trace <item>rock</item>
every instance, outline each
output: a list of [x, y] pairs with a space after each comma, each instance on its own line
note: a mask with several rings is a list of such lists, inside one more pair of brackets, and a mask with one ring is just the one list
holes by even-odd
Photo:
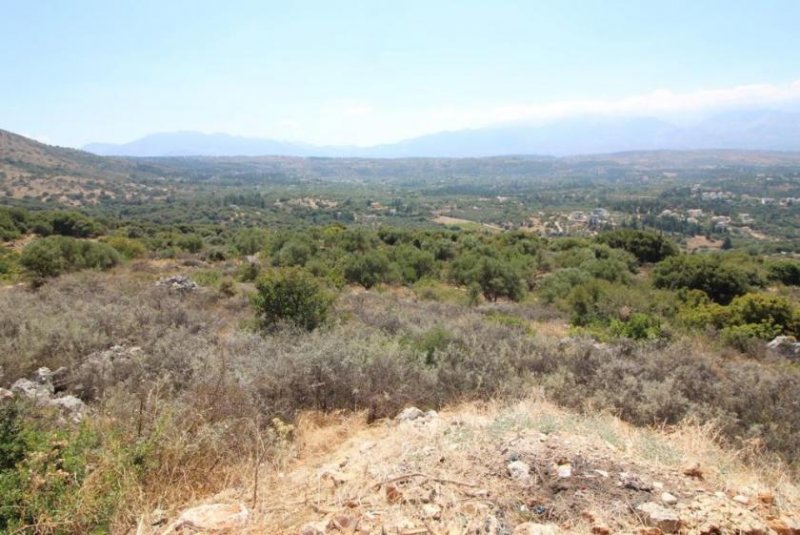
[[593, 471], [602, 477], [606, 478], [610, 477], [610, 473], [604, 470], [596, 469]]
[[179, 516], [176, 529], [187, 528], [202, 531], [211, 531], [232, 530], [243, 526], [247, 521], [249, 517], [249, 510], [242, 504], [229, 504], [220, 503], [212, 504], [202, 505], [186, 510]]
[[677, 533], [681, 526], [681, 521], [678, 515], [673, 511], [653, 502], [646, 502], [636, 507], [636, 510], [642, 514], [643, 520], [647, 525], [658, 528], [665, 533]]
[[800, 358], [800, 344], [794, 336], [778, 336], [767, 344], [767, 348], [772, 352], [780, 356], [793, 359]]
[[530, 478], [530, 466], [526, 463], [522, 461], [517, 460], [512, 462], [507, 465], [507, 469], [509, 474], [511, 478], [515, 480], [523, 483], [527, 483]]
[[561, 529], [557, 525], [551, 524], [542, 524], [531, 522], [527, 522], [517, 526], [513, 531], [513, 535], [557, 535], [561, 533]]
[[83, 417], [86, 410], [86, 406], [82, 400], [72, 395], [66, 395], [59, 397], [50, 399], [46, 401], [47, 405], [59, 408], [63, 413], [76, 423], [80, 422]]
[[435, 520], [441, 520], [441, 509], [438, 505], [432, 504], [426, 504], [422, 506], [422, 510], [424, 517], [429, 518]]
[[747, 496], [741, 495], [737, 495], [732, 498], [735, 502], [745, 505], [749, 504], [749, 499]]
[[568, 478], [572, 476], [572, 469], [571, 464], [567, 463], [557, 465], [557, 476], [560, 478]]
[[678, 498], [668, 492], [663, 492], [661, 495], [661, 500], [664, 504], [669, 505], [674, 505], [678, 503]]
[[14, 398], [14, 394], [13, 392], [9, 390], [4, 388], [0, 388], [0, 403], [10, 400]]
[[156, 282], [156, 286], [165, 287], [172, 291], [180, 293], [195, 291], [201, 287], [198, 284], [187, 277], [182, 275], [174, 275], [176, 276], [167, 277], [160, 279]]
[[402, 410], [395, 418], [396, 421], [412, 421], [425, 416], [424, 412], [416, 407], [408, 407]]
[[11, 387], [12, 392], [32, 400], [47, 400], [53, 395], [53, 386], [50, 384], [43, 384], [27, 379], [23, 378], [16, 381]]
[[620, 481], [623, 487], [629, 489], [633, 490], [649, 492], [653, 490], [653, 485], [646, 482], [639, 477], [634, 474], [628, 473], [622, 473], [620, 476]]
[[52, 371], [46, 367], [41, 367], [36, 370], [32, 376], [32, 380], [40, 384], [52, 387], [55, 392], [55, 386], [60, 386], [62, 385], [67, 374], [67, 368], [61, 367], [54, 371]]
[[349, 515], [338, 515], [328, 521], [326, 528], [329, 529], [334, 529], [342, 531], [346, 530], [350, 531], [358, 524], [358, 520], [356, 517]]

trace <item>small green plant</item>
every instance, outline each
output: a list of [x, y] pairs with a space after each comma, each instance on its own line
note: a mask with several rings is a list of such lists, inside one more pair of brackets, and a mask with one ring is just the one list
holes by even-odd
[[252, 299], [260, 325], [265, 328], [270, 328], [284, 322], [311, 331], [326, 322], [333, 298], [320, 284], [317, 279], [305, 271], [297, 268], [285, 268], [268, 271], [256, 281], [257, 292]]

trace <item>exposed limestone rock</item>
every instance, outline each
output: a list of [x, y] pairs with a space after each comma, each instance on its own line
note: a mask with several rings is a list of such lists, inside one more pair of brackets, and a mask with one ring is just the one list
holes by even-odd
[[681, 526], [681, 521], [679, 516], [673, 511], [653, 502], [646, 502], [636, 507], [637, 512], [641, 513], [644, 521], [647, 525], [658, 528], [665, 533], [677, 533]]

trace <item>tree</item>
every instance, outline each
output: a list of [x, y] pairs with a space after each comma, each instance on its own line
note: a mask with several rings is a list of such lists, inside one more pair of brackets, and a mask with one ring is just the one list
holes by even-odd
[[385, 254], [379, 251], [371, 251], [366, 253], [358, 255], [353, 255], [346, 264], [344, 268], [345, 279], [350, 283], [356, 283], [361, 285], [367, 289], [384, 280], [390, 269], [390, 263]]
[[597, 240], [614, 248], [623, 249], [634, 255], [640, 263], [655, 263], [679, 253], [678, 247], [670, 240], [663, 235], [652, 231], [625, 229], [620, 229], [603, 233], [598, 236]]
[[702, 290], [714, 301], [721, 304], [727, 304], [736, 296], [745, 294], [749, 289], [753, 275], [740, 266], [732, 262], [724, 262], [721, 255], [681, 255], [668, 258], [655, 266], [653, 273], [653, 282], [656, 287], [670, 289], [677, 289], [682, 288]]
[[297, 268], [284, 268], [269, 271], [257, 279], [256, 284], [257, 292], [252, 300], [260, 325], [265, 328], [271, 328], [283, 322], [311, 331], [323, 324], [326, 320], [334, 298], [324, 289], [315, 278], [305, 271]]

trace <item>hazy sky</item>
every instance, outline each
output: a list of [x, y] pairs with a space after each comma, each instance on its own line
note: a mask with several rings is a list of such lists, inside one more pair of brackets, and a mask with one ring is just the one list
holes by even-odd
[[800, 0], [536, 1], [420, 1], [364, 2], [337, 0], [292, 1], [0, 0], [0, 127], [62, 145], [78, 146], [91, 141], [122, 142], [159, 131], [194, 130], [334, 144], [374, 144], [440, 130], [479, 126], [516, 119], [539, 119], [584, 112], [663, 114], [708, 109], [719, 105], [779, 107], [800, 103]]

